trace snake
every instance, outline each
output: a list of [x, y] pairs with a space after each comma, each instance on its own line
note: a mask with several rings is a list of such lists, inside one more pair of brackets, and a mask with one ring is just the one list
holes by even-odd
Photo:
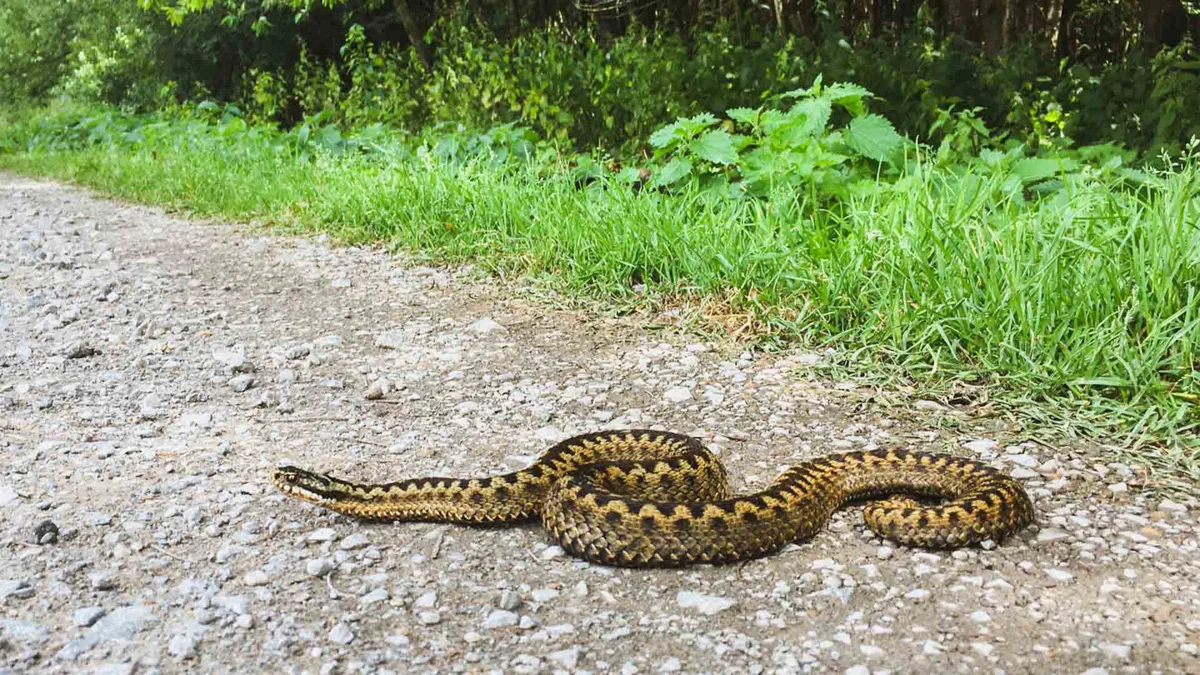
[[811, 538], [822, 529], [836, 511], [851, 502], [863, 502], [864, 523], [880, 537], [904, 545], [935, 549], [956, 548], [1003, 540], [1034, 521], [1034, 506], [1020, 482], [985, 463], [952, 455], [893, 448], [829, 454], [795, 463], [760, 492], [733, 495], [725, 468], [716, 455], [696, 437], [653, 429], [595, 431], [557, 442], [526, 468], [505, 474], [474, 478], [424, 477], [377, 484], [357, 483], [291, 466], [278, 466], [270, 476], [275, 487], [285, 494], [366, 521], [423, 521], [485, 526], [505, 526], [537, 520], [565, 552], [593, 563], [618, 567], [669, 567], [740, 562], [771, 555], [789, 544]]

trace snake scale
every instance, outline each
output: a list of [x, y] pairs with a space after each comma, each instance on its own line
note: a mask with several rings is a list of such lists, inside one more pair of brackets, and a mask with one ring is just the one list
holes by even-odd
[[813, 537], [846, 502], [868, 500], [864, 510], [865, 523], [882, 537], [904, 544], [930, 548], [950, 548], [1003, 539], [1033, 521], [1033, 504], [1019, 482], [982, 463], [948, 455], [899, 450], [873, 450], [823, 456], [794, 465], [759, 493], [733, 496], [722, 463], [694, 437], [661, 431], [624, 430], [583, 434], [557, 443], [527, 468], [503, 475], [475, 478], [424, 477], [383, 484], [359, 484], [289, 466], [276, 468], [271, 481], [284, 493], [357, 518], [384, 521], [435, 521], [482, 525], [505, 525], [539, 518], [546, 531], [570, 554], [601, 564], [630, 567], [664, 567], [703, 563], [727, 563], [766, 556], [791, 542]]

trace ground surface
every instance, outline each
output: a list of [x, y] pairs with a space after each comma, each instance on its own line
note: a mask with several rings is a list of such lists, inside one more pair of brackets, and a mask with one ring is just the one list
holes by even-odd
[[[808, 355], [763, 357], [650, 332], [635, 325], [554, 310], [463, 273], [410, 266], [375, 251], [331, 248], [314, 239], [268, 237], [247, 227], [200, 223], [98, 199], [72, 188], [0, 174], [0, 671], [17, 672], [752, 672], [1200, 672], [1200, 530], [1196, 506], [1138, 492], [1129, 468], [1068, 448], [1054, 448], [1004, 437], [1004, 426], [912, 401], [884, 409], [854, 389], [790, 375]], [[816, 539], [740, 567], [635, 572], [591, 566], [562, 555], [536, 526], [486, 531], [425, 524], [364, 525], [278, 495], [267, 484], [268, 469], [284, 461], [371, 481], [423, 474], [488, 474], [521, 466], [554, 440], [585, 430], [646, 425], [699, 434], [720, 451], [740, 488], [762, 487], [787, 464], [815, 454], [891, 445], [960, 452], [985, 459], [1025, 480], [1039, 507], [1039, 524], [993, 550], [932, 553], [890, 546], [863, 529], [857, 509], [843, 511]]]

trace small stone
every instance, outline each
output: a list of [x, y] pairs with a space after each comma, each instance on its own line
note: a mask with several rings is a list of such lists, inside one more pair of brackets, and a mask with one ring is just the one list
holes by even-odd
[[441, 616], [439, 612], [434, 610], [423, 610], [417, 614], [417, 618], [422, 624], [429, 625], [433, 625], [439, 623], [441, 620]]
[[347, 624], [340, 622], [329, 632], [329, 639], [334, 642], [345, 645], [349, 644], [354, 640], [355, 636]]
[[676, 657], [670, 657], [658, 667], [658, 671], [664, 673], [679, 672], [682, 668], [680, 659]]
[[556, 598], [560, 595], [560, 590], [549, 588], [535, 589], [531, 594], [532, 598], [535, 602], [547, 602]]
[[50, 631], [40, 624], [29, 621], [17, 619], [0, 619], [0, 634], [6, 642], [12, 641], [30, 647], [36, 646], [48, 641], [50, 637]]
[[106, 613], [106, 610], [98, 606], [90, 606], [75, 610], [72, 614], [72, 623], [77, 627], [90, 627]]
[[385, 378], [379, 378], [370, 384], [363, 397], [368, 400], [379, 400], [384, 398], [390, 390], [390, 382]]
[[482, 624], [482, 627], [488, 629], [494, 629], [518, 625], [519, 617], [515, 612], [499, 609], [497, 609], [490, 612]]
[[34, 408], [38, 410], [46, 410], [53, 407], [53, 399], [48, 396], [42, 396], [37, 398], [34, 404]]
[[196, 656], [196, 642], [195, 638], [187, 634], [177, 634], [172, 637], [168, 644], [168, 653], [173, 656], [179, 659], [186, 659]]
[[976, 623], [987, 623], [992, 620], [990, 616], [987, 611], [981, 610], [977, 610], [970, 615], [971, 620]]
[[413, 606], [417, 608], [433, 608], [437, 606], [438, 599], [436, 591], [431, 590], [424, 593], [414, 601]]
[[93, 590], [102, 591], [111, 590], [117, 587], [116, 580], [112, 578], [111, 574], [106, 571], [96, 571], [89, 574], [89, 582], [90, 586]]
[[1108, 658], [1121, 661], [1129, 661], [1131, 656], [1131, 646], [1127, 645], [1108, 643], [1100, 643], [1099, 648], [1104, 655]]
[[727, 610], [735, 605], [736, 601], [724, 597], [707, 595], [692, 591], [678, 591], [676, 600], [679, 607], [695, 609], [705, 615], [712, 615]]
[[374, 346], [384, 349], [396, 350], [402, 348], [406, 343], [406, 339], [403, 331], [397, 330], [389, 330], [377, 335]]
[[332, 560], [325, 558], [316, 558], [308, 561], [305, 568], [308, 575], [315, 577], [320, 577], [324, 576], [333, 570], [335, 566]]
[[883, 560], [887, 560], [893, 557], [894, 551], [891, 547], [885, 546], [880, 546], [876, 554], [879, 559]]
[[976, 439], [968, 442], [964, 444], [964, 448], [978, 454], [984, 454], [993, 451], [998, 445], [997, 441], [990, 439]]
[[335, 530], [331, 528], [321, 528], [310, 532], [306, 539], [311, 542], [326, 542], [334, 540], [337, 536], [337, 534]]
[[385, 602], [390, 598], [389, 594], [387, 590], [383, 588], [377, 588], [367, 593], [360, 597], [359, 602], [360, 604], [365, 606]]
[[242, 351], [227, 349], [218, 349], [213, 351], [213, 356], [215, 360], [221, 363], [228, 372], [233, 373], [247, 373], [254, 372], [255, 368]]
[[246, 584], [250, 586], [262, 586], [270, 583], [270, 578], [268, 574], [261, 570], [253, 570], [247, 573], [246, 573], [243, 579]]
[[0, 506], [7, 506], [11, 504], [15, 504], [20, 498], [17, 492], [11, 486], [5, 485], [0, 485]]
[[1160, 502], [1158, 506], [1159, 510], [1168, 512], [1183, 513], [1187, 512], [1188, 507], [1182, 504], [1178, 503], [1164, 497]]
[[663, 395], [666, 400], [672, 403], [681, 403], [692, 399], [692, 393], [690, 389], [685, 387], [673, 387], [666, 390]]
[[214, 556], [214, 561], [222, 564], [245, 552], [245, 547], [235, 544], [227, 544], [218, 549]]
[[304, 343], [290, 345], [283, 352], [284, 358], [288, 360], [299, 360], [308, 356], [311, 352], [311, 345]]
[[33, 533], [33, 543], [40, 545], [47, 545], [57, 543], [60, 532], [58, 526], [53, 522], [49, 520], [44, 520], [35, 527]]
[[866, 665], [858, 664], [844, 670], [844, 675], [870, 675], [870, 670]]
[[1115, 494], [1122, 494], [1128, 492], [1128, 485], [1124, 482], [1120, 482], [1108, 485], [1109, 491]]
[[1014, 454], [1010, 455], [1006, 455], [1004, 459], [1018, 466], [1031, 469], [1036, 467], [1040, 464], [1040, 460], [1032, 455], [1024, 454]]
[[100, 354], [99, 350], [89, 344], [85, 341], [77, 341], [68, 345], [63, 351], [64, 356], [69, 359], [77, 359], [86, 358]]
[[252, 387], [255, 381], [254, 376], [247, 374], [243, 374], [231, 378], [227, 383], [233, 391], [240, 393], [247, 391]]
[[1049, 568], [1044, 570], [1049, 578], [1057, 582], [1063, 582], [1070, 581], [1074, 577], [1073, 573], [1065, 570], [1054, 568]]
[[338, 547], [343, 550], [355, 550], [366, 547], [369, 542], [366, 534], [361, 532], [356, 532], [342, 539]]
[[517, 609], [522, 605], [521, 600], [518, 594], [510, 590], [501, 591], [501, 593], [497, 599], [497, 607], [503, 610], [512, 611]]
[[489, 317], [484, 317], [468, 325], [467, 329], [478, 334], [483, 334], [492, 332], [503, 328], [503, 326]]
[[915, 602], [920, 602], [929, 598], [931, 594], [927, 589], [921, 589], [913, 589], [905, 593], [904, 597]]
[[1047, 527], [1039, 531], [1036, 540], [1037, 543], [1046, 543], [1068, 538], [1070, 537], [1070, 534], [1060, 529]]
[[971, 648], [977, 653], [986, 658], [994, 651], [994, 647], [991, 644], [977, 642], [971, 644]]
[[1028, 480], [1038, 478], [1041, 476], [1034, 470], [1022, 467], [1017, 467], [1010, 472], [1010, 476], [1019, 480]]
[[539, 555], [539, 558], [544, 561], [550, 561], [565, 556], [565, 550], [561, 547], [556, 545], [552, 545], [543, 550]]
[[548, 659], [568, 670], [573, 671], [577, 668], [579, 653], [579, 647], [573, 647], [571, 648], [553, 652], [548, 655]]

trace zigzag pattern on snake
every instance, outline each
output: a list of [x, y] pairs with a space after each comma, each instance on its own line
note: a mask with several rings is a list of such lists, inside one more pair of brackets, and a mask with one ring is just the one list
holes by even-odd
[[[794, 465], [759, 493], [732, 496], [723, 464], [694, 437], [648, 429], [587, 433], [557, 443], [526, 469], [502, 475], [476, 478], [427, 477], [382, 484], [359, 484], [287, 466], [276, 469], [271, 480], [284, 493], [360, 519], [391, 521], [436, 521], [482, 525], [503, 525], [536, 519], [567, 552], [590, 561], [615, 566], [654, 567], [733, 562], [761, 557], [816, 534], [838, 508], [851, 501], [868, 500], [863, 513], [867, 525], [882, 537], [904, 544], [930, 548], [948, 548], [1004, 539], [1033, 521], [1033, 504], [1019, 482], [982, 463], [954, 456], [899, 450], [864, 451], [823, 456]], [[911, 497], [942, 500], [927, 506]]]

